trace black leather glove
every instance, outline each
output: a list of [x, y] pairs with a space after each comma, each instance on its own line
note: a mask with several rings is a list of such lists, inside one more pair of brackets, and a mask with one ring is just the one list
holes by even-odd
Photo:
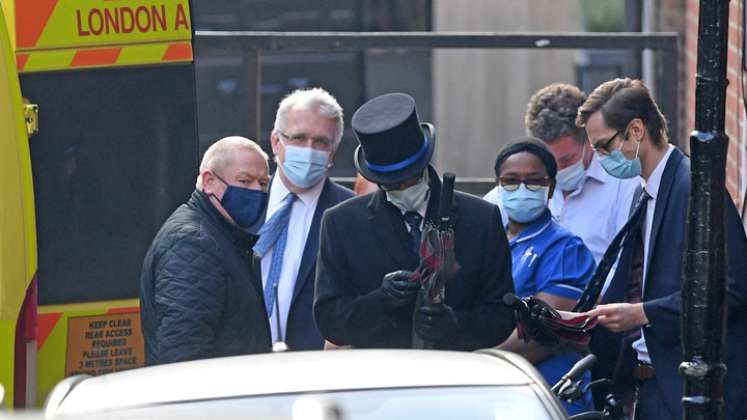
[[381, 290], [383, 293], [385, 306], [390, 310], [406, 306], [414, 301], [421, 286], [419, 282], [410, 280], [410, 276], [412, 276], [414, 272], [403, 270], [399, 270], [385, 275], [382, 280]]
[[414, 321], [414, 327], [416, 332], [423, 340], [435, 343], [439, 343], [447, 341], [456, 334], [458, 327], [458, 321], [455, 312], [451, 307], [444, 304], [424, 304], [416, 310]]

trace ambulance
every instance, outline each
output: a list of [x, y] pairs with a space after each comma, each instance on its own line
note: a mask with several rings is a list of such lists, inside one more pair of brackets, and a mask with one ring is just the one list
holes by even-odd
[[138, 302], [139, 280], [143, 257], [155, 233], [174, 208], [186, 199], [194, 187], [198, 156], [192, 29], [189, 0], [0, 0], [0, 384], [4, 392], [4, 408], [41, 406], [52, 387], [64, 377], [81, 373], [95, 375], [142, 366], [143, 348]]

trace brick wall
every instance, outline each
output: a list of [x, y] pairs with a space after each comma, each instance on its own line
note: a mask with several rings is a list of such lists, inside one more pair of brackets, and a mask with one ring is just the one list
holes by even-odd
[[[729, 141], [726, 172], [726, 187], [740, 210], [744, 197], [745, 183], [747, 176], [745, 169], [746, 148], [745, 139], [745, 112], [741, 79], [742, 75], [742, 64], [743, 24], [744, 6], [741, 0], [730, 1], [730, 12], [727, 79], [730, 81], [727, 89], [725, 126]], [[686, 126], [688, 131], [694, 129], [695, 83], [697, 56], [697, 43], [699, 0], [686, 0], [686, 14], [684, 36], [686, 78], [685, 82]]]

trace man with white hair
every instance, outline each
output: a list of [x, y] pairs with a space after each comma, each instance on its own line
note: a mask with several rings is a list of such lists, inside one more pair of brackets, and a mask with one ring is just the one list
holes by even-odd
[[267, 155], [254, 141], [241, 137], [228, 137], [218, 141], [208, 148], [201, 163], [195, 189], [188, 201], [175, 210], [157, 234], [145, 258], [141, 275], [140, 301], [142, 329], [145, 343], [145, 362], [149, 365], [205, 358], [265, 352], [270, 350], [270, 336], [259, 277], [259, 260], [250, 252], [257, 238], [245, 230], [257, 222], [265, 210], [267, 199], [268, 171]]
[[320, 88], [293, 91], [279, 103], [271, 139], [271, 145], [278, 168], [271, 182], [265, 222], [259, 232], [260, 238], [253, 250], [261, 257], [262, 282], [267, 315], [269, 319], [273, 343], [284, 342], [290, 350], [323, 349], [324, 342], [314, 322], [312, 308], [317, 255], [319, 248], [320, 221], [325, 210], [353, 196], [353, 192], [331, 181], [327, 176], [343, 133], [343, 111], [334, 97]]

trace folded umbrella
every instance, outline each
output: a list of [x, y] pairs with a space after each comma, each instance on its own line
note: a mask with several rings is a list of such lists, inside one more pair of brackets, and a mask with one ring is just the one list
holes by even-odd
[[[424, 304], [442, 304], [445, 299], [445, 285], [451, 280], [458, 269], [458, 265], [456, 261], [454, 247], [454, 228], [450, 214], [455, 178], [455, 174], [446, 172], [443, 176], [443, 181], [440, 195], [438, 220], [434, 222], [426, 219], [424, 227], [421, 244], [419, 249], [420, 263], [410, 280], [421, 282], [421, 288], [415, 308], [416, 312]], [[419, 337], [413, 327], [412, 340], [413, 348], [433, 348], [435, 344], [426, 342]]]

